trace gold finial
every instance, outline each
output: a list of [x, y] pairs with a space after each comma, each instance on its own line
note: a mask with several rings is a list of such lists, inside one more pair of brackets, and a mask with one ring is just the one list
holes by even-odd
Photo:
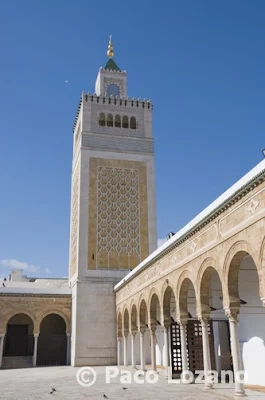
[[109, 41], [107, 54], [109, 58], [113, 58], [114, 57], [114, 53], [112, 39], [112, 35], [110, 35], [110, 37]]

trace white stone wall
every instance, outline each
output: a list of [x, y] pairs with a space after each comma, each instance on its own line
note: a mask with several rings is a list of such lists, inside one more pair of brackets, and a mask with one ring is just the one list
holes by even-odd
[[[117, 352], [116, 345], [117, 336], [115, 296], [113, 286], [129, 272], [122, 270], [88, 270], [89, 194], [89, 165], [91, 157], [96, 158], [145, 162], [147, 173], [149, 247], [150, 253], [157, 248], [154, 164], [152, 129], [152, 106], [150, 102], [127, 99], [127, 77], [125, 72], [107, 71], [100, 68], [95, 86], [97, 95], [83, 94], [75, 124], [74, 137], [73, 175], [76, 164], [80, 166], [80, 173], [79, 180], [80, 184], [78, 226], [78, 232], [77, 271], [69, 278], [72, 289], [72, 365], [100, 365], [115, 364]], [[101, 112], [122, 116], [135, 117], [137, 122], [136, 129], [99, 126], [98, 119]], [[122, 89], [121, 98], [105, 97], [105, 90], [108, 82], [117, 82]], [[147, 362], [151, 362], [150, 343], [150, 333], [146, 332], [145, 339]], [[131, 338], [128, 337], [128, 358], [131, 362]], [[139, 334], [136, 338], [136, 348], [139, 347]], [[136, 350], [138, 359], [141, 353]]]
[[98, 96], [100, 95], [104, 95], [105, 93], [106, 87], [106, 83], [109, 82], [117, 83], [120, 86], [121, 90], [121, 96], [127, 96], [127, 76], [126, 71], [115, 71], [105, 70], [102, 68], [100, 68], [97, 77], [95, 85], [95, 92]]
[[242, 262], [239, 274], [239, 292], [241, 300], [247, 301], [247, 305], [241, 305], [239, 317], [239, 340], [242, 353], [243, 367], [248, 376], [248, 384], [261, 385], [265, 386], [265, 309], [262, 305], [259, 294], [258, 276], [255, 265], [250, 257], [246, 257]]

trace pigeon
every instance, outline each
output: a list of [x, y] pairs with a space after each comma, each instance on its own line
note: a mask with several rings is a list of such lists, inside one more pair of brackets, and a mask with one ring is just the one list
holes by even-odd
[[123, 390], [127, 390], [129, 388], [123, 387], [122, 388]]
[[103, 397], [107, 399], [109, 398], [104, 394], [103, 393]]
[[5, 286], [4, 281], [2, 284], [4, 288]]
[[51, 392], [49, 393], [52, 394], [57, 391], [56, 390], [55, 388], [54, 388], [53, 387]]

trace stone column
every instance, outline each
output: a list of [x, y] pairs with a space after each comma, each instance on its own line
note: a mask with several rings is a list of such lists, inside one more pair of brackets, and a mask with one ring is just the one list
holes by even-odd
[[166, 324], [163, 328], [164, 340], [165, 352], [164, 350], [165, 359], [164, 363], [165, 369], [165, 377], [168, 378], [169, 362], [169, 347], [168, 334], [168, 330], [169, 326], [167, 325]]
[[128, 366], [127, 351], [127, 339], [128, 335], [126, 334], [125, 333], [123, 337], [124, 339], [124, 366]]
[[151, 367], [153, 371], [156, 371], [156, 347], [155, 332], [156, 330], [153, 326], [150, 330], [151, 344]]
[[66, 333], [67, 337], [67, 352], [66, 361], [66, 365], [70, 365], [70, 361], [71, 347], [71, 335], [70, 333]]
[[233, 366], [235, 381], [235, 391], [234, 396], [239, 397], [244, 397], [245, 395], [244, 384], [239, 382], [238, 383], [237, 377], [241, 378], [242, 377], [238, 376], [239, 371], [242, 371], [242, 361], [240, 348], [238, 334], [238, 313], [237, 311], [233, 311], [229, 309], [226, 309], [225, 312], [229, 319], [230, 334], [232, 358], [233, 362]]
[[131, 360], [132, 368], [136, 368], [135, 351], [135, 338], [136, 332], [132, 332], [131, 335]]
[[145, 369], [145, 356], [144, 339], [144, 335], [145, 331], [144, 330], [140, 330], [140, 361], [141, 365], [140, 368], [143, 372]]
[[117, 337], [117, 365], [120, 366], [121, 364], [121, 337]]
[[210, 380], [209, 373], [211, 370], [210, 350], [209, 343], [208, 327], [209, 319], [208, 317], [202, 317], [204, 318], [199, 318], [201, 323], [202, 334], [203, 350], [204, 373], [205, 377], [205, 390], [211, 389], [213, 388], [213, 384]]
[[33, 367], [36, 367], [37, 363], [37, 357], [38, 341], [39, 333], [34, 333], [34, 343], [33, 356], [32, 363]]
[[4, 342], [5, 334], [0, 334], [0, 369], [2, 366], [3, 354]]
[[186, 320], [184, 321], [179, 321], [180, 336], [181, 342], [181, 350], [182, 370], [182, 383], [189, 383], [189, 380], [186, 380], [185, 377], [185, 372], [188, 371], [188, 364], [187, 349], [186, 330], [187, 321]]

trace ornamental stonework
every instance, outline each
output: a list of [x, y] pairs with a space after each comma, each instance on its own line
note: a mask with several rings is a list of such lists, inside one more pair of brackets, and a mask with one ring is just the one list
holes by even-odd
[[70, 241], [71, 245], [70, 258], [70, 272], [71, 276], [76, 272], [77, 266], [77, 259], [78, 237], [78, 223], [79, 201], [79, 166], [78, 164], [73, 175], [72, 192], [72, 201], [71, 224], [71, 230]]
[[97, 254], [104, 252], [109, 253], [114, 252], [118, 254], [127, 253], [129, 254], [136, 253], [140, 259], [140, 244], [139, 195], [139, 171], [134, 169], [101, 167], [98, 167], [98, 207], [97, 230]]
[[96, 269], [100, 268], [109, 269], [132, 269], [140, 263], [149, 254], [148, 229], [147, 182], [145, 162], [91, 158], [90, 163], [89, 192], [89, 218], [88, 269]]
[[[91, 113], [91, 128], [93, 133], [102, 133], [121, 136], [127, 136], [143, 137], [145, 136], [144, 113], [144, 108], [134, 108], [112, 104], [100, 104], [96, 103], [92, 104]], [[119, 115], [120, 117], [127, 116], [128, 118], [135, 117], [137, 121], [137, 129], [121, 128], [104, 126], [100, 126], [98, 121], [99, 119], [99, 114], [103, 111], [106, 115], [110, 113], [114, 116]]]

